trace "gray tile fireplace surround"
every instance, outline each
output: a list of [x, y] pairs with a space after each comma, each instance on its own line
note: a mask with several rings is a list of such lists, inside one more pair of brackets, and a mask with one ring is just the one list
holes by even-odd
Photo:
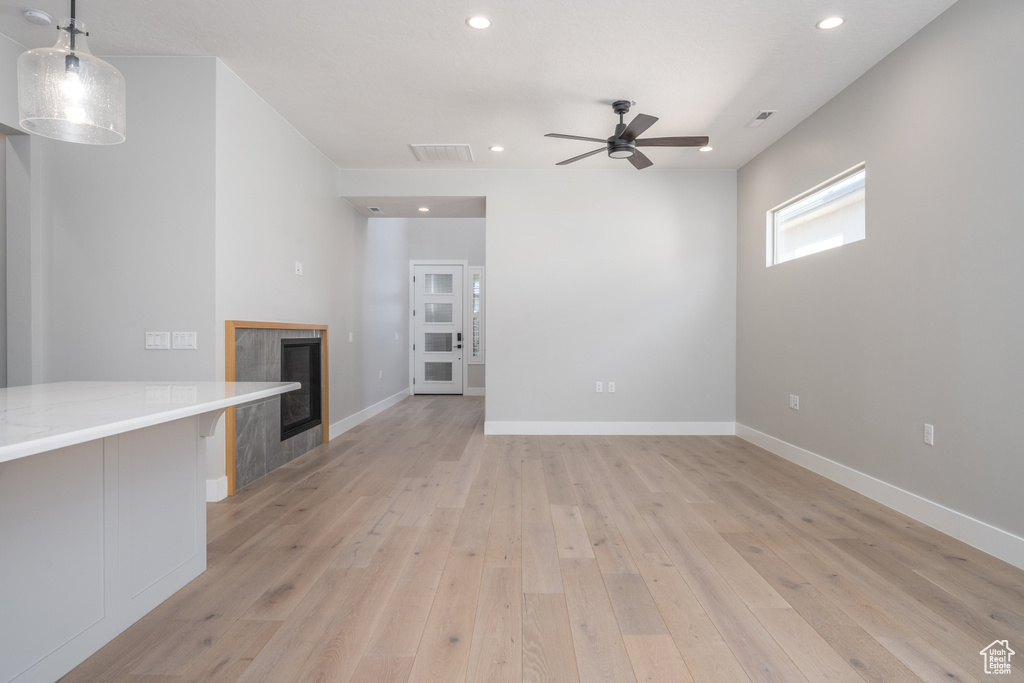
[[[236, 480], [236, 490], [243, 487], [321, 444], [323, 440], [322, 424], [312, 428], [281, 442], [280, 437], [281, 428], [280, 413], [280, 395], [237, 406], [236, 411]], [[321, 337], [320, 330], [287, 329], [236, 328], [235, 333], [235, 381], [280, 381], [281, 363], [281, 339]]]

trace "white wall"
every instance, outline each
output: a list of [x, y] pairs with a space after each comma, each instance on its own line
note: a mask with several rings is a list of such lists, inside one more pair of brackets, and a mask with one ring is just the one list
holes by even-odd
[[[584, 428], [635, 431], [657, 422], [660, 429], [729, 430], [734, 419], [735, 353], [735, 173], [728, 171], [636, 171], [631, 168], [621, 171], [554, 170], [546, 171], [341, 171], [340, 195], [486, 196], [487, 336], [487, 420], [490, 430], [565, 430], [583, 423], [604, 422]], [[595, 394], [594, 382], [617, 381], [618, 392]]]
[[[1023, 4], [1015, 0], [959, 2], [739, 172], [737, 419], [743, 425], [846, 466], [894, 487], [924, 498], [900, 497], [915, 515], [956, 535], [975, 519], [1024, 537], [1024, 467], [1018, 430], [1024, 408], [1024, 318], [1022, 314], [1024, 223], [1024, 139], [1018, 118], [1024, 106]], [[769, 268], [765, 268], [765, 210], [863, 160], [867, 163], [866, 240]], [[923, 445], [923, 423], [935, 425], [935, 446]], [[788, 394], [800, 395], [800, 411], [788, 409]]]

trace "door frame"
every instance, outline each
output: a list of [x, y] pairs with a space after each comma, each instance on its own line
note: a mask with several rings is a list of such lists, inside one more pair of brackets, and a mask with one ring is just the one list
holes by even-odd
[[[462, 286], [463, 310], [462, 322], [464, 345], [466, 337], [465, 331], [469, 325], [470, 308], [468, 304], [469, 288], [466, 287], [466, 277], [469, 269], [468, 260], [450, 259], [442, 259], [440, 260], [410, 260], [408, 276], [409, 295], [408, 316], [408, 333], [409, 345], [408, 349], [409, 367], [409, 381], [408, 390], [410, 395], [415, 395], [413, 380], [415, 373], [415, 352], [413, 348], [415, 340], [415, 320], [413, 314], [415, 306], [415, 288], [413, 280], [416, 266], [461, 266], [463, 270]], [[468, 356], [464, 347], [462, 357], [462, 380], [461, 395], [466, 396], [468, 373]]]

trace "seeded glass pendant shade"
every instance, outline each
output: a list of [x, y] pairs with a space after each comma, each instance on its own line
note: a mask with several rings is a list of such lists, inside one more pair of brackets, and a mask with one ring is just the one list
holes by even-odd
[[18, 58], [19, 123], [28, 132], [55, 139], [77, 143], [107, 145], [125, 141], [126, 117], [124, 78], [114, 67], [90, 53], [87, 47], [85, 25], [75, 19], [75, 2], [71, 0], [71, 18], [59, 29], [59, 39], [54, 47], [28, 50]]

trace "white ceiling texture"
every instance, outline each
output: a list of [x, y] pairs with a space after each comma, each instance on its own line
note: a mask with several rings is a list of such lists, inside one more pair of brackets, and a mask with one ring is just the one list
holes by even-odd
[[[645, 148], [656, 169], [737, 169], [801, 121], [952, 4], [950, 0], [310, 0], [78, 0], [77, 16], [90, 30], [89, 44], [96, 55], [201, 55], [218, 57], [336, 164], [345, 169], [460, 168], [495, 169], [544, 169], [597, 147], [595, 143], [542, 137], [550, 131], [605, 139], [614, 132], [613, 99], [636, 101], [626, 120], [640, 112], [660, 117], [645, 137], [709, 135], [714, 150]], [[56, 30], [28, 23], [21, 15], [28, 6], [45, 10], [56, 20], [69, 14], [69, 0], [0, 0], [0, 32], [29, 48], [54, 44]], [[410, 144], [463, 143], [471, 145], [473, 161], [426, 164], [415, 159]], [[629, 162], [597, 154], [564, 169], [628, 168]], [[846, 18], [845, 25], [832, 31], [817, 30], [814, 23], [835, 13]], [[489, 16], [493, 27], [482, 31], [466, 26], [467, 17]], [[746, 125], [762, 108], [779, 112], [758, 128]], [[491, 145], [503, 145], [504, 153], [488, 151]]]

